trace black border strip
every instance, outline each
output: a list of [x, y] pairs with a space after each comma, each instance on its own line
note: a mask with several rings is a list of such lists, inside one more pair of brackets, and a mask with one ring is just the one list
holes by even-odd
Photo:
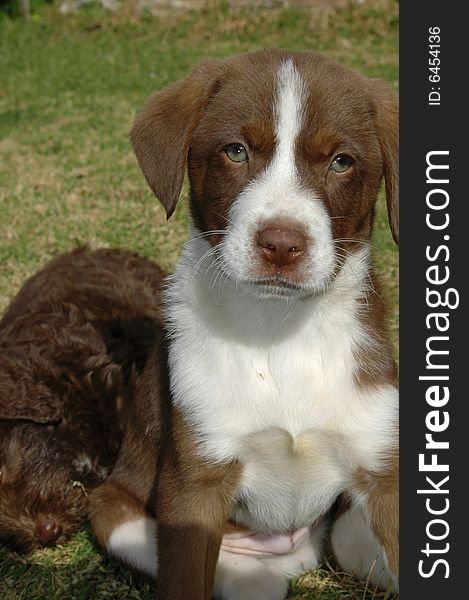
[[[469, 167], [467, 145], [467, 101], [465, 92], [468, 68], [463, 65], [469, 29], [461, 12], [463, 4], [454, 2], [413, 2], [408, 0], [400, 5], [400, 94], [401, 116], [400, 165], [401, 244], [400, 251], [400, 334], [401, 505], [401, 599], [437, 600], [467, 597], [465, 537], [468, 527], [464, 509], [469, 470], [465, 464], [469, 451], [464, 441], [469, 439], [464, 411], [467, 400], [464, 375], [469, 369], [466, 345], [468, 327], [464, 320], [469, 275], [467, 265], [469, 233], [464, 212], [467, 193], [463, 186]], [[426, 448], [428, 434], [442, 445], [434, 448]], [[439, 28], [439, 48], [436, 38], [430, 39], [430, 28]], [[427, 171], [428, 162], [450, 167]], [[430, 63], [437, 56], [440, 60], [439, 69], [430, 70]], [[448, 464], [448, 470], [430, 471], [432, 459], [439, 470]], [[444, 307], [445, 297], [450, 305], [460, 304], [455, 308]], [[422, 453], [422, 464], [419, 470], [419, 457]]]

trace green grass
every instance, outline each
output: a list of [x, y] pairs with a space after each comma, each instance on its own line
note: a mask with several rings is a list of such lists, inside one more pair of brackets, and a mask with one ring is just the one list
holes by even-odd
[[[172, 269], [186, 235], [187, 220], [184, 200], [169, 224], [147, 187], [130, 150], [127, 135], [135, 113], [153, 90], [160, 88], [184, 75], [195, 61], [206, 56], [220, 57], [263, 47], [276, 46], [299, 50], [316, 49], [367, 75], [384, 78], [397, 88], [397, 42], [398, 28], [397, 1], [379, 0], [342, 10], [281, 8], [230, 13], [224, 5], [198, 13], [182, 13], [161, 18], [137, 17], [134, 4], [127, 2], [118, 14], [106, 14], [92, 8], [65, 19], [59, 16], [54, 6], [36, 10], [34, 22], [25, 23], [0, 16], [0, 311], [4, 308], [26, 278], [57, 253], [83, 243], [131, 248], [159, 260], [168, 269]], [[92, 535], [87, 528], [62, 548], [40, 551], [25, 559], [0, 548], [0, 599], [46, 600], [126, 598], [144, 600], [153, 597], [151, 588], [114, 564], [95, 548]], [[325, 568], [293, 582], [290, 598], [309, 600], [367, 600], [384, 597], [347, 576]], [[386, 221], [384, 199], [380, 198], [374, 242], [376, 260], [390, 303], [391, 324], [395, 341], [397, 334], [397, 256]]]

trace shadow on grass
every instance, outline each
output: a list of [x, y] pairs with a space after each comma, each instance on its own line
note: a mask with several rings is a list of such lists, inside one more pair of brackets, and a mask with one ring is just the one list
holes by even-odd
[[21, 556], [0, 546], [0, 599], [5, 600], [100, 600], [125, 598], [129, 600], [154, 600], [153, 587], [122, 568], [114, 561], [98, 551], [94, 545], [93, 536], [88, 528], [76, 534], [70, 542], [61, 547], [40, 550], [28, 556]]
[[[70, 542], [61, 547], [40, 550], [28, 556], [21, 556], [0, 545], [0, 600], [154, 600], [153, 586], [121, 567], [114, 561], [97, 549], [90, 528], [85, 528], [73, 537]], [[358, 582], [348, 575], [334, 572], [327, 568], [320, 568], [292, 581], [289, 600], [394, 600], [394, 596], [372, 590], [367, 590], [364, 582]]]

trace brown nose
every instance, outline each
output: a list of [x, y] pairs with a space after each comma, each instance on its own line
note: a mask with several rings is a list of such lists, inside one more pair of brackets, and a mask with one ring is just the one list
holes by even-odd
[[306, 237], [301, 231], [297, 230], [274, 228], [269, 228], [258, 232], [257, 242], [263, 253], [264, 259], [278, 267], [290, 265], [296, 261], [302, 254], [306, 247]]
[[62, 532], [62, 527], [54, 518], [50, 517], [43, 517], [38, 520], [36, 527], [35, 532], [36, 537], [40, 543], [44, 546], [52, 542], [54, 542], [58, 539]]

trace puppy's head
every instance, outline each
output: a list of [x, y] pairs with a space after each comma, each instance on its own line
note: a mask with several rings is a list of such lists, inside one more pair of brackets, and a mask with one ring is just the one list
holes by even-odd
[[[111, 464], [115, 461], [117, 446], [112, 437], [103, 444], [103, 437], [98, 435], [93, 438], [89, 423], [80, 422], [75, 428], [41, 424], [19, 420], [0, 421], [0, 543], [18, 552], [27, 553], [37, 548], [63, 543], [85, 522], [88, 512], [88, 491], [103, 481], [110, 471]], [[100, 456], [108, 452], [107, 444], [112, 450], [112, 458]]]
[[204, 61], [184, 80], [153, 96], [135, 122], [131, 137], [138, 160], [150, 186], [170, 216], [178, 201], [187, 162], [191, 187], [191, 211], [195, 227], [206, 235], [225, 274], [259, 295], [307, 295], [323, 289], [329, 284], [348, 255], [359, 250], [370, 238], [375, 203], [381, 179], [385, 177], [389, 219], [394, 239], [398, 238], [398, 112], [394, 94], [380, 81], [367, 79], [318, 54], [265, 50], [220, 61]]

